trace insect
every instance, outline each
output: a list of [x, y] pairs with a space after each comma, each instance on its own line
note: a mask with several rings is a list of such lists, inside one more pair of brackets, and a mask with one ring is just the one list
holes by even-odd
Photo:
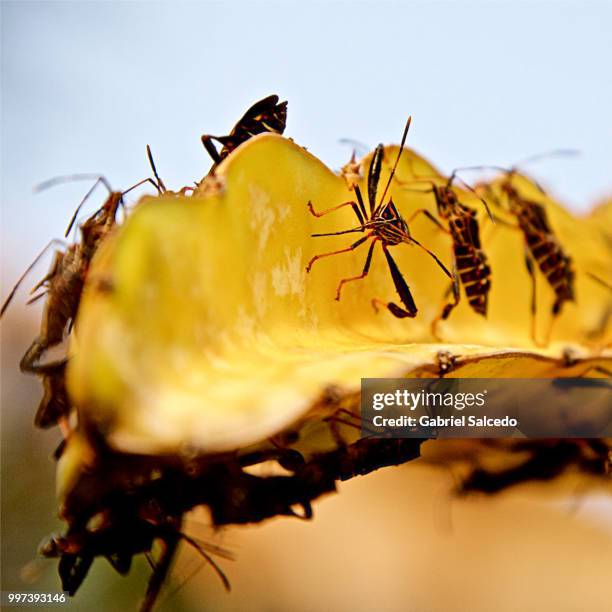
[[536, 279], [534, 267], [534, 261], [555, 293], [555, 299], [551, 310], [553, 317], [557, 317], [561, 312], [563, 306], [566, 301], [575, 301], [574, 278], [574, 271], [571, 259], [564, 250], [550, 225], [546, 211], [542, 205], [536, 202], [523, 198], [512, 184], [510, 174], [502, 184], [502, 188], [508, 199], [510, 211], [516, 218], [525, 241], [526, 247], [525, 261], [528, 272], [532, 280], [532, 294], [531, 309], [533, 325], [532, 336], [536, 341], [535, 324], [536, 302]]
[[[186, 542], [198, 552], [214, 570], [228, 592], [231, 588], [227, 577], [211, 555], [212, 553], [232, 560], [231, 555], [224, 549], [195, 540], [181, 531], [182, 518], [164, 517], [164, 519], [125, 515], [113, 515], [108, 512], [102, 512], [93, 519], [100, 519], [93, 529], [89, 524], [86, 528], [70, 527], [65, 536], [52, 536], [39, 546], [39, 552], [43, 557], [60, 559], [58, 571], [62, 582], [62, 587], [71, 597], [75, 594], [85, 578], [96, 556], [104, 556], [119, 574], [125, 575], [129, 572], [134, 554], [145, 553], [154, 569], [140, 611], [152, 610], [170, 569], [171, 562], [181, 540]], [[155, 564], [149, 556], [155, 540], [163, 542], [163, 549]]]
[[[283, 134], [286, 126], [287, 108], [287, 101], [279, 102], [278, 95], [270, 95], [252, 105], [245, 113], [227, 136], [202, 135], [201, 139], [204, 146], [214, 162], [213, 169], [235, 149], [241, 144], [257, 134], [268, 132]], [[213, 142], [215, 139], [222, 147], [219, 152]]]
[[[457, 177], [457, 169], [450, 176], [444, 185], [437, 185], [433, 180], [416, 178], [414, 182], [426, 181], [431, 183], [431, 192], [434, 196], [439, 217], [447, 222], [447, 228], [426, 209], [422, 208], [415, 211], [408, 220], [409, 224], [418, 214], [423, 214], [440, 229], [451, 236], [453, 247], [453, 282], [449, 290], [453, 295], [453, 301], [445, 304], [441, 312], [433, 321], [431, 327], [433, 336], [437, 338], [437, 325], [440, 320], [446, 320], [460, 301], [460, 289], [462, 285], [470, 307], [478, 314], [486, 318], [488, 305], [488, 295], [491, 288], [491, 271], [487, 257], [481, 246], [479, 225], [474, 210], [459, 201], [452, 185]], [[490, 216], [490, 212], [485, 200], [481, 200]], [[427, 191], [416, 190], [422, 193]], [[468, 189], [473, 190], [467, 185]]]
[[391, 197], [386, 203], [385, 198], [403, 151], [411, 120], [410, 116], [405, 127], [398, 155], [379, 203], [376, 203], [378, 185], [384, 153], [383, 145], [378, 145], [371, 160], [368, 176], [368, 195], [369, 213], [367, 210], [359, 186], [355, 184], [354, 189], [357, 201], [348, 201], [321, 212], [315, 212], [312, 202], [308, 202], [309, 211], [316, 217], [320, 217], [346, 206], [351, 206], [359, 223], [358, 227], [342, 231], [323, 234], [313, 234], [312, 237], [319, 237], [359, 232], [367, 234], [346, 248], [314, 256], [307, 265], [306, 271], [310, 272], [315, 261], [329, 256], [352, 251], [371, 239], [371, 242], [362, 273], [358, 276], [342, 279], [338, 286], [335, 299], [340, 300], [342, 288], [347, 283], [365, 278], [369, 271], [375, 245], [380, 242], [397, 292], [403, 306], [390, 302], [386, 303], [377, 299], [371, 301], [377, 311], [379, 305], [386, 307], [397, 318], [414, 318], [418, 310], [408, 286], [388, 248], [404, 243], [416, 245], [429, 254], [448, 277], [452, 278], [451, 274], [437, 256], [411, 236], [408, 225], [398, 211]]
[[[123, 192], [114, 192], [104, 177], [99, 176], [76, 209], [65, 233], [67, 237], [75, 223], [80, 210], [98, 184], [102, 184], [109, 190], [109, 196], [102, 206], [80, 226], [81, 240], [62, 250], [56, 250], [49, 272], [36, 284], [31, 293], [39, 292], [27, 302], [32, 303], [47, 295], [43, 313], [40, 333], [27, 350], [20, 362], [20, 371], [42, 375], [45, 392], [36, 414], [35, 425], [45, 428], [60, 423], [67, 414], [69, 404], [64, 385], [64, 373], [66, 358], [41, 365], [40, 361], [47, 350], [62, 343], [66, 331], [70, 331], [75, 319], [89, 265], [101, 241], [115, 227], [117, 211], [126, 193], [152, 179], [145, 179]], [[50, 247], [54, 245], [64, 245], [61, 241], [51, 240], [22, 275], [9, 294], [0, 311], [0, 318], [4, 314], [21, 283]], [[46, 187], [61, 181], [71, 179], [91, 178], [89, 174], [51, 180], [40, 187]]]
[[[572, 261], [552, 229], [545, 207], [536, 201], [523, 197], [512, 182], [518, 171], [518, 164], [509, 169], [497, 166], [476, 166], [464, 169], [471, 170], [496, 169], [504, 173], [499, 189], [506, 198], [508, 212], [516, 219], [517, 225], [503, 223], [522, 232], [524, 243], [524, 258], [526, 269], [531, 280], [531, 335], [535, 344], [542, 345], [548, 344], [555, 318], [559, 316], [565, 303], [575, 301], [575, 292], [574, 283], [575, 273]], [[536, 330], [536, 267], [540, 271], [555, 294], [555, 299], [551, 309], [552, 319], [544, 342], [538, 341]], [[497, 204], [501, 206], [500, 199], [493, 194], [491, 186], [486, 184], [482, 186]], [[569, 154], [566, 150], [532, 157], [524, 161], [532, 161], [553, 154]], [[546, 194], [536, 181], [532, 181], [541, 193]]]
[[557, 477], [570, 468], [594, 476], [604, 476], [610, 474], [610, 448], [606, 441], [601, 439], [554, 439], [550, 440], [488, 440], [493, 447], [497, 442], [511, 443], [510, 450], [515, 453], [527, 454], [527, 458], [521, 463], [503, 470], [491, 471], [479, 465], [475, 465], [468, 476], [459, 486], [459, 493], [480, 492], [490, 494], [495, 494], [517, 484], [532, 481], [548, 481]]

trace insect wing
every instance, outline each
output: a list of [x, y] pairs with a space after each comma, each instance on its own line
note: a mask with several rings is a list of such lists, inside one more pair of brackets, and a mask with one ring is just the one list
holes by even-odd
[[[286, 128], [287, 106], [287, 101], [278, 103], [278, 95], [271, 95], [256, 103], [248, 109], [233, 129], [227, 138], [234, 140], [234, 147], [245, 141], [250, 137], [260, 133], [271, 132], [282, 134]], [[219, 139], [222, 144], [226, 144], [223, 139]]]
[[400, 298], [410, 315], [416, 314], [417, 310], [418, 310], [408, 286], [397, 265], [386, 248], [385, 247], [384, 251], [396, 290]]
[[376, 207], [376, 200], [377, 188], [380, 177], [383, 153], [383, 145], [378, 145], [375, 151], [370, 164], [368, 176], [368, 195], [370, 210], [372, 214]]

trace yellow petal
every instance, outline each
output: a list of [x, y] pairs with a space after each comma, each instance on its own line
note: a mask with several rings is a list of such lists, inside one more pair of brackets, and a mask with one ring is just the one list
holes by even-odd
[[[530, 363], [545, 362], [551, 371], [563, 371], [562, 351], [570, 345], [581, 357], [593, 352], [589, 336], [606, 307], [600, 290], [579, 277], [577, 303], [566, 305], [549, 348], [535, 348], [530, 335], [530, 283], [524, 267], [522, 239], [518, 232], [485, 222], [482, 203], [470, 192], [459, 192], [462, 200], [480, 210], [484, 247], [490, 258], [494, 277], [487, 320], [471, 311], [465, 299], [440, 328], [444, 343], [437, 344], [429, 327], [443, 304], [449, 280], [425, 251], [403, 244], [391, 249], [420, 309], [415, 319], [395, 319], [388, 311], [374, 312], [371, 298], [398, 301], [390, 275], [378, 246], [368, 278], [345, 285], [341, 301], [334, 300], [339, 279], [360, 274], [368, 247], [317, 261], [308, 275], [305, 267], [314, 255], [345, 248], [362, 235], [358, 233], [316, 238], [310, 235], [356, 228], [357, 220], [349, 206], [318, 219], [308, 212], [309, 199], [318, 211], [355, 198], [346, 181], [292, 141], [268, 133], [249, 140], [220, 166], [216, 179], [205, 181], [193, 197], [144, 198], [118, 232], [102, 246], [92, 265], [81, 304], [68, 372], [68, 387], [78, 409], [80, 421], [101, 431], [111, 446], [130, 453], [209, 453], [238, 449], [262, 441], [311, 414], [325, 389], [333, 388], [339, 397], [357, 393], [361, 377], [402, 376], [418, 368], [435, 367], [438, 351], [444, 350], [464, 356], [502, 355], [501, 364], [519, 375], [533, 376]], [[550, 200], [546, 202], [553, 224], [579, 266], [605, 266], [609, 256], [598, 229], [590, 222], [571, 216]], [[435, 212], [432, 194], [414, 194], [413, 173], [430, 175], [436, 170], [411, 151], [404, 156], [389, 191], [404, 218], [421, 206]], [[451, 267], [450, 238], [422, 216], [411, 226], [412, 234]], [[537, 323], [546, 327], [553, 295], [540, 277], [542, 320]], [[383, 185], [398, 148], [386, 148]], [[516, 362], [516, 352], [527, 352], [527, 362]]]

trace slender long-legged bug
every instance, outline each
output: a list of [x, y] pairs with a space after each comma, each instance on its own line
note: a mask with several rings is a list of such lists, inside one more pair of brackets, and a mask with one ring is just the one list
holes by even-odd
[[[278, 95], [270, 95], [252, 105], [245, 113], [227, 136], [202, 135], [201, 139], [204, 146], [214, 162], [213, 169], [236, 148], [253, 136], [266, 132], [271, 132], [283, 134], [286, 126], [287, 108], [287, 101], [279, 102]], [[223, 146], [219, 152], [212, 141], [215, 140]]]
[[[465, 168], [462, 170], [483, 170], [492, 169], [502, 171], [504, 176], [499, 185], [502, 193], [506, 199], [508, 212], [516, 219], [518, 225], [506, 224], [520, 231], [523, 237], [525, 249], [524, 258], [527, 271], [531, 280], [531, 337], [536, 344], [548, 344], [555, 318], [560, 315], [563, 306], [566, 302], [575, 300], [574, 280], [575, 274], [572, 261], [552, 229], [545, 207], [540, 203], [522, 196], [512, 181], [517, 174], [519, 164], [509, 168], [488, 165]], [[536, 331], [536, 268], [540, 270], [555, 295], [555, 299], [551, 309], [552, 319], [544, 343], [538, 341]], [[534, 156], [521, 163], [525, 163], [553, 155], [573, 153], [568, 151], [556, 151], [550, 153]], [[485, 184], [484, 188], [494, 202], [501, 206], [501, 200], [494, 196], [491, 186]], [[544, 190], [536, 181], [532, 181], [541, 193], [545, 195]]]
[[[536, 341], [535, 319], [536, 309], [536, 279], [534, 267], [534, 261], [555, 294], [555, 300], [551, 309], [553, 320], [559, 315], [565, 302], [575, 300], [574, 279], [575, 275], [571, 259], [562, 246], [551, 228], [545, 208], [537, 202], [523, 198], [512, 184], [512, 177], [510, 172], [502, 183], [502, 189], [508, 198], [509, 210], [515, 217], [522, 232], [526, 246], [525, 261], [527, 270], [532, 280], [532, 299], [531, 303], [532, 321], [532, 338]], [[549, 328], [546, 344], [551, 332]]]
[[[491, 271], [487, 257], [481, 246], [480, 232], [475, 210], [460, 202], [452, 186], [457, 176], [457, 171], [453, 171], [444, 185], [439, 185], [431, 179], [417, 178], [413, 182], [427, 182], [431, 184], [431, 189], [425, 191], [415, 190], [421, 193], [433, 192], [439, 217], [446, 222], [447, 228], [426, 209], [422, 208], [415, 211], [408, 219], [409, 224], [418, 214], [423, 214], [439, 228], [451, 237], [453, 247], [453, 265], [454, 269], [453, 282], [449, 290], [453, 296], [453, 300], [445, 304], [440, 313], [432, 323], [432, 334], [438, 338], [437, 325], [440, 320], [446, 320], [460, 301], [462, 286], [469, 304], [476, 313], [486, 317], [488, 305], [488, 296], [491, 286]], [[490, 212], [485, 201], [481, 199], [490, 217]], [[464, 183], [469, 190], [473, 189]]]
[[[63, 382], [65, 359], [43, 364], [39, 362], [47, 350], [60, 344], [74, 323], [89, 265], [101, 241], [115, 226], [117, 212], [125, 194], [152, 179], [145, 179], [123, 192], [114, 192], [104, 177], [98, 177], [75, 211], [65, 233], [66, 237], [75, 223], [80, 210], [97, 185], [102, 184], [109, 190], [109, 196], [103, 205], [80, 226], [81, 240], [62, 250], [56, 250], [50, 270], [35, 286], [31, 293], [40, 292], [30, 299], [30, 303], [47, 295], [39, 335], [32, 343], [22, 358], [20, 364], [21, 371], [42, 376], [45, 389], [45, 394], [38, 409], [35, 419], [36, 426], [48, 427], [61, 422], [69, 405]], [[52, 239], [16, 283], [0, 310], [0, 317], [4, 314], [20, 285], [36, 264], [51, 246], [56, 245], [60, 242]], [[45, 187], [70, 179], [92, 178], [90, 174], [51, 180], [40, 187]]]
[[335, 299], [340, 300], [342, 287], [349, 282], [365, 278], [369, 271], [375, 244], [380, 241], [396, 290], [403, 306], [390, 302], [386, 303], [377, 299], [371, 300], [376, 311], [379, 305], [383, 305], [397, 318], [416, 317], [417, 308], [408, 285], [389, 251], [389, 247], [404, 243], [417, 245], [430, 255], [448, 277], [453, 277], [436, 255], [411, 236], [408, 225], [399, 213], [391, 197], [385, 204], [385, 198], [403, 151], [411, 120], [410, 116], [405, 127], [398, 154], [379, 203], [376, 203], [378, 186], [384, 152], [383, 145], [378, 145], [371, 160], [368, 176], [368, 195], [369, 213], [367, 210], [359, 186], [354, 186], [357, 202], [349, 201], [318, 213], [314, 210], [312, 202], [308, 201], [308, 208], [313, 216], [320, 217], [346, 206], [350, 206], [356, 215], [360, 226], [347, 230], [323, 234], [312, 234], [313, 237], [328, 236], [358, 232], [367, 234], [346, 248], [314, 256], [308, 263], [306, 270], [309, 273], [314, 262], [324, 257], [352, 251], [367, 241], [372, 239], [362, 273], [358, 276], [342, 279], [338, 286]]

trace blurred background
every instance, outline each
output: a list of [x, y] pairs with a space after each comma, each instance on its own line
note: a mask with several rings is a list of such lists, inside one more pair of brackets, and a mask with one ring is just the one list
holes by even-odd
[[[199, 140], [201, 133], [225, 134], [253, 101], [273, 92], [290, 101], [287, 134], [335, 169], [351, 155], [339, 138], [351, 138], [369, 146], [398, 141], [407, 115], [414, 115], [409, 143], [447, 172], [458, 166], [487, 163], [510, 164], [529, 155], [561, 147], [579, 149], [579, 158], [547, 160], [529, 168], [546, 187], [576, 212], [586, 211], [612, 188], [612, 85], [608, 65], [612, 55], [611, 2], [353, 2], [319, 3], [1, 2], [1, 299], [50, 238], [59, 237], [89, 184], [67, 184], [34, 195], [33, 186], [55, 175], [83, 172], [104, 173], [115, 189], [124, 189], [149, 174], [144, 145], [151, 144], [161, 176], [171, 190], [201, 179], [211, 164]], [[604, 498], [583, 491], [579, 505], [548, 494], [545, 485], [492, 500], [451, 501], [449, 474], [416, 465], [390, 469], [343, 485], [341, 494], [319, 502], [312, 525], [287, 519], [212, 535], [197, 523], [192, 530], [234, 551], [237, 561], [223, 563], [235, 588], [228, 596], [193, 552], [183, 553], [162, 607], [175, 610], [422, 610], [609, 609], [612, 538]], [[17, 363], [40, 326], [40, 305], [25, 308], [26, 290], [21, 291], [1, 324], [2, 476], [2, 589], [57, 590], [54, 562], [33, 561], [38, 541], [55, 529], [54, 466], [48, 457], [58, 442], [58, 433], [35, 431], [31, 424], [41, 391], [36, 380], [18, 373]], [[98, 562], [70, 609], [97, 610], [134, 609], [143, 591], [148, 569], [142, 561], [127, 580], [117, 577], [103, 560]], [[28, 288], [45, 273], [51, 253], [33, 272]], [[90, 212], [104, 196], [102, 189], [89, 205]]]

